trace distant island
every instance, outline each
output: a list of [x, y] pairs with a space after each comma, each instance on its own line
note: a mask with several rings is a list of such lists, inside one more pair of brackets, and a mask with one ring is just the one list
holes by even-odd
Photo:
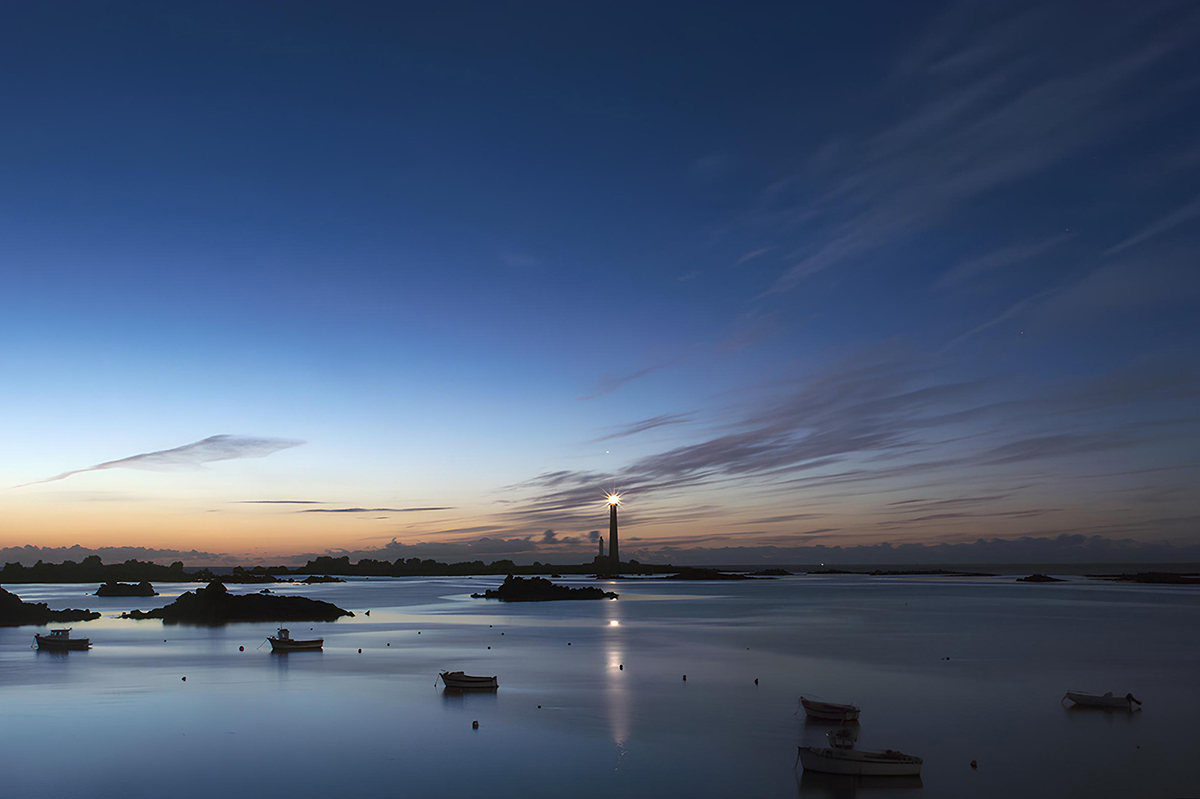
[[51, 610], [46, 603], [31, 603], [23, 602], [18, 595], [11, 593], [0, 587], [0, 626], [42, 625], [59, 622], [89, 621], [100, 618], [101, 614], [90, 610], [69, 609], [57, 611]]
[[96, 596], [107, 597], [150, 597], [158, 595], [149, 581], [143, 581], [136, 583], [124, 583], [113, 581], [108, 581], [101, 585], [95, 593]]
[[853, 575], [876, 576], [942, 576], [965, 577], [992, 577], [997, 575], [989, 573], [970, 572], [942, 569], [918, 569], [896, 570], [883, 570], [861, 571], [826, 568], [828, 569], [808, 570], [807, 575]]
[[120, 618], [139, 619], [160, 619], [165, 623], [222, 624], [230, 622], [295, 621], [332, 621], [355, 614], [327, 602], [301, 597], [256, 593], [240, 595], [230, 594], [221, 582], [213, 582], [205, 587], [183, 594], [167, 606], [147, 611], [136, 610], [122, 614]]
[[1036, 573], [1025, 577], [1017, 578], [1016, 581], [1021, 582], [1037, 583], [1062, 582], [1066, 580], [1060, 578], [1056, 578], [1040, 573]]
[[583, 600], [618, 599], [618, 594], [593, 587], [574, 588], [556, 584], [542, 577], [521, 578], [509, 574], [499, 588], [472, 594], [472, 598], [496, 599], [507, 602], [530, 601]]
[[1086, 575], [1090, 578], [1114, 582], [1128, 582], [1148, 584], [1193, 585], [1200, 585], [1200, 574], [1188, 573], [1158, 572], [1142, 572], [1140, 573], [1106, 574], [1100, 574]]
[[680, 567], [676, 573], [670, 575], [664, 579], [701, 581], [718, 580], [748, 580], [757, 578], [741, 573], [722, 572], [716, 569], [689, 567]]

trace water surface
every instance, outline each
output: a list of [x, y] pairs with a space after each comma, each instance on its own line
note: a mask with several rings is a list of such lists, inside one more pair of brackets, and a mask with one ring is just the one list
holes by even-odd
[[[36, 627], [0, 628], [0, 767], [5, 795], [33, 797], [390, 796], [822, 796], [1005, 797], [1023, 795], [1104, 797], [1200, 795], [1195, 758], [1200, 749], [1200, 588], [1095, 583], [1018, 584], [1004, 578], [830, 576], [739, 582], [628, 581], [612, 584], [617, 601], [502, 604], [468, 597], [499, 578], [383, 578], [329, 585], [271, 587], [333, 602], [359, 615], [335, 623], [291, 624], [293, 635], [325, 637], [325, 652], [273, 655], [263, 643], [271, 624], [240, 624], [209, 628], [115, 619], [120, 610], [166, 604], [192, 584], [160, 584], [157, 599], [96, 598], [80, 585], [9, 585], [23, 599], [103, 611], [104, 619], [71, 625], [94, 642], [92, 651], [54, 655], [29, 648]], [[803, 774], [793, 767], [797, 743], [823, 743], [826, 729], [794, 714], [800, 693], [862, 706], [860, 748], [896, 749], [925, 758], [920, 788]], [[1138, 695], [1145, 709], [1135, 714], [1067, 711], [1058, 702], [1067, 689]], [[496, 694], [447, 695], [433, 681], [443, 668], [500, 677]]]

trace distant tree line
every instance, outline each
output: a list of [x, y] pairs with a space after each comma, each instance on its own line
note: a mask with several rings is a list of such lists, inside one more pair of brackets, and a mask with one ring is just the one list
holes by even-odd
[[[58, 564], [46, 563], [40, 560], [32, 566], [8, 562], [0, 572], [0, 583], [102, 583], [112, 581], [263, 583], [277, 582], [289, 575], [399, 576], [457, 576], [503, 574], [536, 575], [572, 574], [603, 574], [609, 571], [608, 559], [594, 558], [592, 562], [580, 564], [547, 564], [539, 562], [523, 565], [504, 559], [489, 563], [479, 560], [449, 564], [430, 559], [402, 558], [391, 561], [365, 558], [351, 564], [349, 556], [334, 557], [322, 556], [309, 560], [304, 566], [291, 569], [285, 566], [258, 566], [248, 569], [238, 565], [228, 572], [217, 573], [208, 568], [187, 571], [179, 561], [166, 565], [132, 559], [119, 564], [104, 564], [99, 556], [92, 555], [79, 562], [68, 560]], [[620, 564], [621, 574], [659, 574], [679, 571], [671, 566], [642, 564], [635, 560]]]

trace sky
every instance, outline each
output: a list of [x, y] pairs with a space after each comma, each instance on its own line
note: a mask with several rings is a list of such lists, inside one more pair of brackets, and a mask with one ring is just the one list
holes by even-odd
[[622, 554], [653, 561], [801, 562], [808, 553], [903, 551], [1106, 560], [1112, 553], [1170, 559], [1200, 553], [1200, 7], [1193, 3], [207, 3], [7, 4], [0, 16], [0, 491], [0, 547], [101, 548], [253, 561], [312, 553], [560, 561], [589, 559], [607, 522], [604, 492], [622, 490]]

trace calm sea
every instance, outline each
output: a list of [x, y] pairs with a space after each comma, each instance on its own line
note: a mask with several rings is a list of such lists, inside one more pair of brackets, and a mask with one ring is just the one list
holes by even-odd
[[[505, 604], [468, 598], [470, 593], [498, 583], [498, 578], [383, 579], [276, 589], [328, 600], [359, 614], [332, 624], [291, 624], [294, 635], [324, 636], [325, 652], [272, 655], [263, 643], [273, 624], [243, 624], [206, 628], [114, 619], [120, 610], [164, 604], [193, 585], [163, 584], [153, 600], [99, 599], [77, 585], [7, 586], [25, 599], [103, 611], [104, 619], [72, 627], [94, 641], [92, 651], [53, 655], [29, 648], [36, 628], [0, 628], [0, 795], [19, 797], [473, 796], [774, 797], [804, 796], [1200, 797], [1200, 588], [1115, 585], [1082, 580], [1046, 585], [1014, 583], [1012, 577], [980, 578], [838, 576], [735, 582], [624, 581], [617, 601]], [[823, 743], [826, 729], [794, 714], [800, 694], [862, 706], [859, 749], [898, 749], [925, 758], [921, 786], [898, 788], [793, 769], [798, 743]], [[1136, 694], [1145, 708], [1133, 714], [1065, 710], [1059, 702], [1066, 689]], [[447, 695], [433, 682], [444, 668], [500, 677], [496, 694]]]

